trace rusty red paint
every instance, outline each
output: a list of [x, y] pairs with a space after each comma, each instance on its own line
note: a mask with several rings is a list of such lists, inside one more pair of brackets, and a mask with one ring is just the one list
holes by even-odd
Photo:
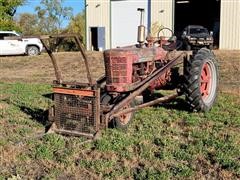
[[205, 63], [203, 66], [201, 74], [201, 80], [200, 84], [201, 82], [200, 86], [201, 84], [200, 90], [203, 98], [207, 98], [208, 97], [212, 81], [211, 78], [211, 73], [210, 68], [208, 63]]
[[149, 89], [149, 90], [153, 91], [154, 89], [158, 89], [166, 85], [168, 81], [169, 83], [171, 79], [171, 72], [169, 69], [168, 71], [153, 82], [150, 84]]
[[69, 89], [63, 88], [53, 88], [53, 92], [55, 93], [64, 94], [73, 95], [84, 96], [93, 97], [94, 95], [94, 91], [90, 90], [83, 90], [75, 89], [71, 89], [67, 88]]
[[104, 52], [104, 58], [106, 70], [106, 79], [107, 77], [106, 89], [109, 91], [120, 92], [124, 92], [129, 91], [134, 89], [134, 84], [138, 80], [144, 79], [144, 77], [134, 77], [134, 72], [136, 72], [136, 66], [134, 70], [134, 65], [140, 64], [146, 66], [146, 68], [138, 68], [144, 71], [145, 76], [151, 73], [155, 70], [153, 62], [159, 60], [165, 60], [167, 52], [160, 47], [140, 48], [135, 47], [137, 46], [132, 46], [128, 47], [120, 48], [109, 50]]

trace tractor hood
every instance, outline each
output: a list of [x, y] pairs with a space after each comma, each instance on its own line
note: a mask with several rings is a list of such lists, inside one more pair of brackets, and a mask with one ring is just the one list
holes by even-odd
[[155, 47], [147, 48], [149, 47], [139, 48], [135, 46], [127, 46], [129, 47], [124, 47], [112, 49], [104, 51], [104, 55], [109, 57], [115, 57], [120, 56], [118, 57], [128, 56], [132, 56], [134, 60], [134, 63], [150, 61], [155, 60], [165, 59], [164, 58], [168, 52], [163, 49], [164, 48], [159, 47]]

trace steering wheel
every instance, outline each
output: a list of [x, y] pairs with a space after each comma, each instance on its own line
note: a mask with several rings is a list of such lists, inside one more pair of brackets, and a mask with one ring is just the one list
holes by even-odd
[[[171, 33], [171, 37], [169, 37], [166, 41], [170, 40], [174, 35], [173, 31], [169, 28], [163, 27], [165, 28], [163, 28], [159, 30], [157, 38], [160, 40], [161, 40], [167, 36], [164, 36], [164, 31], [166, 30], [170, 32]], [[160, 36], [161, 33], [163, 33], [163, 36]]]
[[[178, 42], [176, 37], [173, 32], [170, 28], [165, 28], [167, 27], [163, 28], [158, 32], [158, 41], [160, 44], [160, 45], [164, 50], [171, 51], [175, 49], [179, 49], [182, 45], [181, 42], [179, 45], [179, 42]], [[171, 34], [171, 36], [167, 38], [166, 37], [165, 35], [164, 37], [164, 31], [172, 33]], [[161, 33], [163, 33], [163, 36], [160, 36]]]

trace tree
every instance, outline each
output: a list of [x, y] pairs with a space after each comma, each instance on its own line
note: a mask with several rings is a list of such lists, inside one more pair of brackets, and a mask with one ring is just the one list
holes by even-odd
[[15, 15], [17, 7], [21, 6], [22, 5], [27, 1], [25, 0], [0, 0], [0, 29], [3, 30], [18, 30], [20, 29], [15, 23], [13, 20], [13, 16]]
[[55, 33], [60, 34], [63, 29], [63, 24], [64, 20], [71, 19], [72, 15], [72, 10], [74, 10], [70, 7], [63, 7], [62, 2], [63, 4], [64, 0], [41, 0], [41, 6], [37, 6], [35, 9], [37, 13], [39, 19], [39, 23], [41, 32], [49, 34], [51, 33]]
[[23, 5], [25, 2], [25, 0], [0, 0], [0, 18], [4, 20], [6, 20], [13, 19], [11, 18], [15, 15], [17, 7]]
[[18, 25], [20, 26], [23, 34], [26, 35], [35, 35], [40, 33], [39, 30], [38, 23], [38, 19], [37, 15], [28, 13], [24, 13], [20, 14], [17, 20]]
[[[63, 32], [64, 33], [72, 34], [76, 34], [82, 37], [82, 41], [85, 45], [85, 38], [86, 40], [85, 33], [85, 11], [79, 13], [74, 17], [72, 18], [68, 26]], [[77, 51], [78, 49], [78, 48], [75, 43], [74, 39], [64, 39], [62, 42], [61, 49], [64, 49], [66, 51]]]
[[85, 20], [85, 11], [78, 13], [70, 22], [67, 28], [67, 32], [70, 33], [78, 34], [83, 37], [83, 41], [85, 44], [85, 39], [86, 39], [85, 35], [86, 31], [85, 28], [86, 30], [85, 25], [86, 27]]

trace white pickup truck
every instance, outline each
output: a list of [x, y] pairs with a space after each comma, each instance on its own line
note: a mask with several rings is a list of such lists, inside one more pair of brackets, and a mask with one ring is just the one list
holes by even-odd
[[18, 36], [20, 37], [20, 35], [14, 31], [0, 31], [0, 55], [15, 55], [26, 54], [30, 56], [33, 56], [38, 55], [41, 53], [43, 46], [41, 42], [38, 38], [20, 38], [16, 40], [12, 40], [7, 37], [11, 37]]

